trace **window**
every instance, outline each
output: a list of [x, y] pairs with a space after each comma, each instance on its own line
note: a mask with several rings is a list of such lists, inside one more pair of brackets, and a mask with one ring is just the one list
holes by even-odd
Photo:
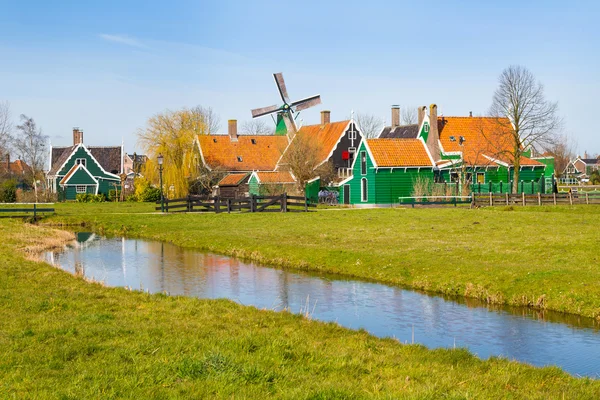
[[365, 150], [364, 152], [363, 150], [361, 153], [361, 173], [362, 175], [366, 175], [367, 171], [366, 154]]
[[423, 128], [425, 133], [428, 133], [429, 131], [429, 124], [425, 123]]
[[450, 175], [450, 181], [453, 182], [459, 182], [459, 174], [456, 172], [451, 172]]
[[483, 172], [478, 172], [477, 175], [477, 183], [481, 183], [481, 184], [485, 183], [485, 173]]
[[84, 166], [85, 168], [86, 164], [86, 159], [82, 158], [78, 158], [80, 159], [76, 159], [76, 165], [80, 165], [80, 164]]
[[242, 162], [243, 161], [242, 156], [237, 156], [237, 160], [238, 162]]
[[76, 185], [76, 193], [80, 194], [81, 193], [86, 193], [87, 191], [87, 187], [84, 185]]
[[251, 141], [252, 144], [256, 144], [256, 139], [252, 138]]
[[362, 178], [361, 181], [361, 201], [364, 202], [368, 201], [368, 183], [366, 178]]

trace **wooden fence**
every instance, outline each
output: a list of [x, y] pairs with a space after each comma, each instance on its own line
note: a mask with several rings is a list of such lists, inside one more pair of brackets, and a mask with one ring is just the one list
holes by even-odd
[[[7, 217], [22, 217], [24, 216], [19, 214], [27, 214], [32, 213], [34, 222], [38, 219], [38, 214], [45, 213], [54, 213], [56, 209], [48, 207], [38, 207], [41, 205], [45, 206], [49, 205], [53, 205], [55, 203], [45, 203], [41, 204], [37, 203], [0, 203], [0, 216]], [[25, 208], [26, 205], [32, 205], [33, 207], [29, 208]], [[9, 207], [1, 208], [2, 205]]]
[[[183, 198], [173, 199], [164, 199], [164, 212], [210, 212], [221, 213], [225, 212], [229, 213], [234, 212], [308, 212], [310, 208], [316, 207], [316, 205], [305, 198], [300, 196], [290, 196], [285, 193], [277, 196], [253, 196], [246, 198], [231, 198], [192, 196], [192, 195]], [[157, 201], [156, 211], [162, 210], [160, 206], [161, 202]]]
[[473, 206], [484, 206], [517, 205], [521, 206], [534, 205], [563, 205], [586, 204], [600, 204], [600, 193], [569, 193], [547, 194], [527, 194], [523, 193], [519, 194], [490, 194], [485, 195], [483, 194], [473, 194]]

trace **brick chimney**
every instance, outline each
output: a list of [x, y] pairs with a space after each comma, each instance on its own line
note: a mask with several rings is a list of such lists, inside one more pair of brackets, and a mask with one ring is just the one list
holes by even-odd
[[332, 113], [328, 110], [323, 110], [325, 111], [321, 111], [321, 125], [329, 124], [330, 122], [330, 113]]
[[398, 126], [400, 126], [400, 107], [397, 105], [392, 105], [391, 110], [391, 123], [392, 129]]
[[228, 134], [230, 138], [231, 141], [238, 141], [237, 121], [238, 120], [228, 120]]
[[423, 107], [418, 107], [418, 126], [420, 127], [423, 122], [425, 116], [426, 106], [421, 106]]
[[438, 118], [437, 105], [431, 103], [430, 107], [430, 111], [429, 115], [430, 119], [430, 131], [428, 135], [427, 142], [427, 146], [435, 162], [440, 159], [439, 139], [438, 122]]
[[78, 128], [79, 127], [74, 127], [73, 130], [73, 145], [77, 145], [81, 143], [83, 143], [83, 131]]

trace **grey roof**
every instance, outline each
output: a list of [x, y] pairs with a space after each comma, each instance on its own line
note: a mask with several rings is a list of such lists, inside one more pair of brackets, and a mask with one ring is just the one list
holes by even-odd
[[585, 164], [592, 165], [600, 164], [600, 159], [592, 158], [586, 158], [588, 159], [581, 158], [580, 160], [584, 162]]
[[[119, 174], [121, 170], [121, 146], [109, 146], [105, 147], [99, 146], [86, 146], [96, 160], [102, 167], [106, 171], [110, 173]], [[65, 162], [72, 153], [76, 146], [70, 146], [68, 147], [53, 147], [51, 156], [52, 158], [52, 166], [48, 174], [48, 175], [52, 176], [57, 174], [59, 169]]]
[[416, 124], [407, 125], [392, 127], [390, 126], [384, 127], [379, 137], [380, 138], [394, 138], [413, 139], [418, 137], [418, 133], [419, 126]]

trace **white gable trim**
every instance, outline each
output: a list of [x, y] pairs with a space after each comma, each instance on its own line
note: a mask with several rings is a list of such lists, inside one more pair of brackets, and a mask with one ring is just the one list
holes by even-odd
[[198, 141], [198, 136], [196, 136], [194, 140], [195, 143], [197, 144], [201, 159], [204, 166], [210, 171], [212, 171], [212, 168], [206, 163], [201, 146], [199, 139]]
[[71, 152], [70, 154], [65, 161], [57, 171], [56, 174], [58, 174], [65, 166], [71, 159], [76, 151], [81, 147], [85, 150], [87, 154], [91, 157], [98, 166], [103, 173], [120, 181], [120, 177], [117, 175], [105, 171], [101, 164], [98, 161], [91, 153], [83, 143], [79, 143]]
[[[333, 154], [335, 150], [351, 125], [353, 123], [353, 119], [351, 119], [342, 131], [335, 144], [326, 158], [320, 163], [316, 166], [318, 167], [328, 161]], [[361, 138], [361, 142], [364, 138], [358, 127], [359, 126], [355, 123], [354, 122], [355, 128], [355, 129], [359, 134]]]

